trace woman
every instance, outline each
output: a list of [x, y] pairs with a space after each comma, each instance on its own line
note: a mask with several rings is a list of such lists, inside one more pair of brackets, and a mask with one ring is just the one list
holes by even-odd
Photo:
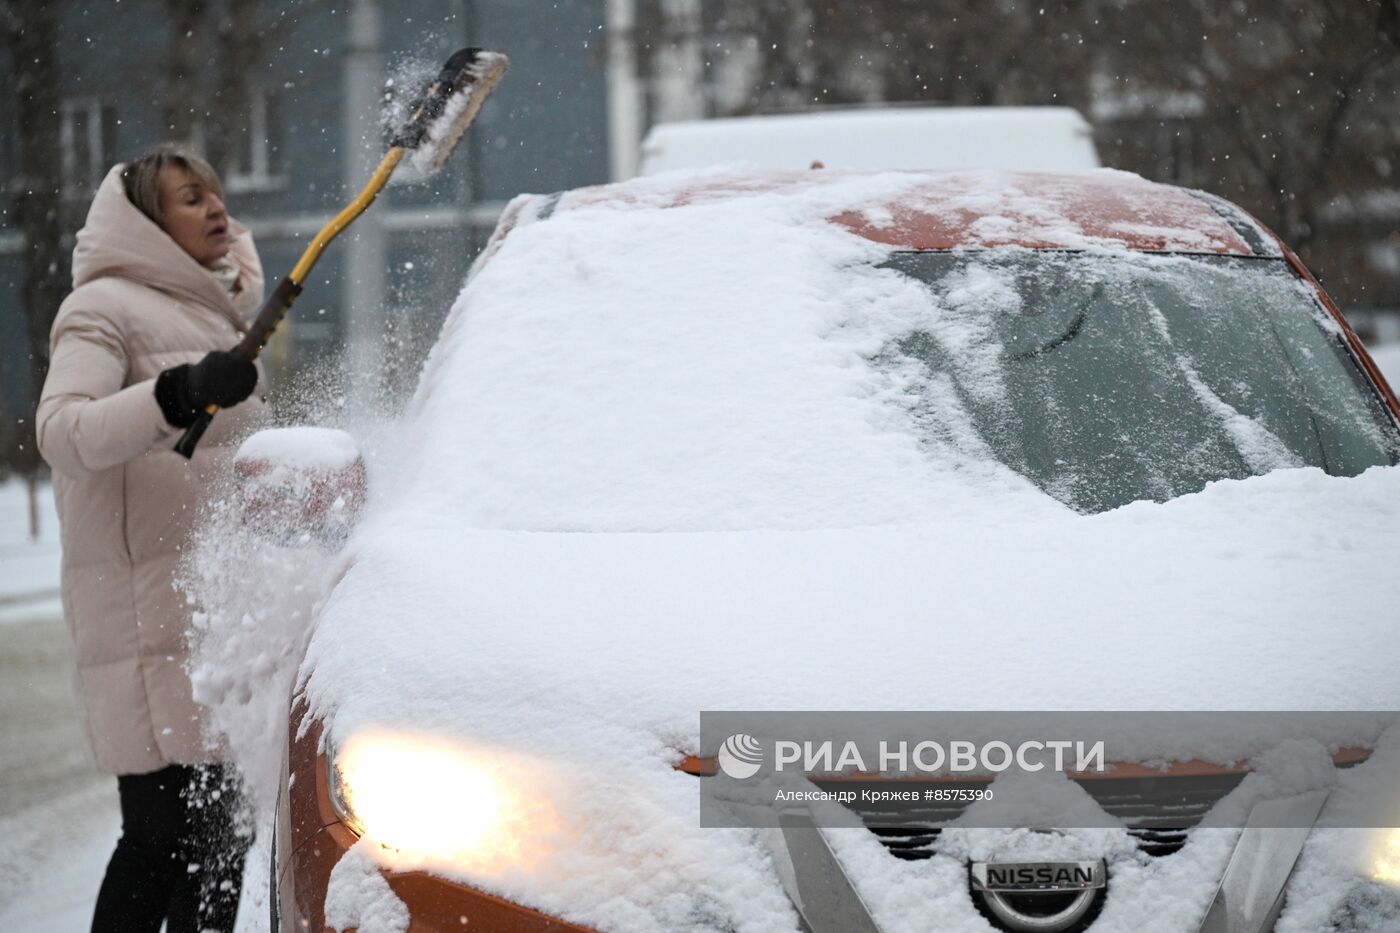
[[[227, 469], [237, 439], [247, 432], [262, 407], [257, 366], [229, 353], [262, 300], [263, 276], [251, 236], [227, 215], [218, 178], [206, 161], [176, 147], [163, 146], [109, 172], [97, 191], [73, 254], [74, 290], [62, 304], [52, 329], [50, 366], [37, 413], [38, 446], [52, 468], [62, 537], [63, 610], [75, 646], [76, 678], [87, 734], [100, 767], [117, 775], [123, 828], [97, 899], [93, 931], [157, 931], [165, 919], [169, 932], [234, 929], [245, 844], [234, 828], [236, 792], [201, 735], [201, 717], [186, 670], [189, 609], [172, 582], [203, 492]], [[210, 403], [223, 407], [190, 461], [172, 451], [180, 432]]]

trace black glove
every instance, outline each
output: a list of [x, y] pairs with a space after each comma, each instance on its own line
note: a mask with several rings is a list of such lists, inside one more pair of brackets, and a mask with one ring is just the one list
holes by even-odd
[[258, 375], [255, 365], [237, 354], [225, 351], [212, 351], [196, 364], [184, 364], [162, 371], [156, 379], [155, 396], [165, 418], [172, 426], [184, 428], [194, 423], [200, 411], [212, 404], [225, 408], [235, 405], [249, 397], [256, 386]]

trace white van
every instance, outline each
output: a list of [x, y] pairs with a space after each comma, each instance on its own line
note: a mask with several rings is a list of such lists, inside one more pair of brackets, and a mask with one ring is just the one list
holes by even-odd
[[745, 162], [770, 171], [808, 169], [816, 161], [826, 167], [870, 170], [901, 169], [1041, 171], [1059, 172], [1089, 170], [1100, 166], [1089, 123], [1076, 110], [1066, 107], [903, 107], [772, 115], [666, 123], [654, 126], [643, 141], [639, 173], [644, 176], [680, 168], [696, 168], [729, 162]]

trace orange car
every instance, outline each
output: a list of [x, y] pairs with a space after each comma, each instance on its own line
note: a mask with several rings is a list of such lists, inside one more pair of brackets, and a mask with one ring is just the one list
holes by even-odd
[[[1351, 476], [1396, 463], [1400, 404], [1337, 308], [1291, 250], [1241, 209], [1218, 197], [1107, 171], [1064, 175], [951, 173], [867, 174], [814, 171], [806, 173], [705, 172], [515, 200], [477, 264], [462, 303], [445, 326], [443, 340], [471, 341], [474, 328], [493, 325], [475, 318], [470, 289], [509, 288], [508, 268], [488, 276], [527, 227], [558, 245], [557, 267], [536, 267], [541, 280], [595, 282], [623, 274], [630, 224], [659, 212], [692, 210], [702, 220], [706, 210], [744, 202], [779, 215], [791, 197], [817, 207], [816, 236], [840, 233], [851, 264], [874, 264], [904, 277], [888, 280], [891, 304], [916, 300], [920, 289], [935, 289], [946, 308], [974, 323], [945, 340], [934, 324], [867, 342], [841, 366], [860, 368], [857, 356], [890, 377], [880, 384], [931, 445], [974, 448], [998, 470], [996, 482], [1028, 490], [1027, 507], [1095, 517], [1143, 500], [1169, 503], [1219, 480], [1245, 480], [1281, 466], [1314, 467], [1334, 476]], [[365, 834], [393, 848], [394, 839], [379, 837], [355, 797], [355, 782], [371, 782], [354, 763], [332, 761], [346, 738], [330, 720], [316, 673], [332, 661], [314, 646], [289, 718], [290, 739], [278, 806], [272, 869], [274, 930], [333, 930], [326, 907], [336, 868]], [[649, 532], [672, 530], [656, 516], [685, 505], [669, 486], [653, 494], [647, 478], [667, 469], [696, 471], [694, 451], [682, 458], [657, 457], [630, 473], [614, 467], [608, 481], [579, 480], [578, 508], [550, 528], [550, 509], [559, 509], [548, 462], [521, 459], [519, 497], [465, 490], [462, 525], [517, 534], [502, 546], [517, 547], [524, 532], [562, 530], [573, 536], [558, 547], [573, 548], [578, 531]], [[515, 881], [502, 881], [493, 893], [430, 866], [378, 869], [405, 909], [413, 933], [456, 930], [532, 933], [589, 929], [507, 895]], [[999, 893], [986, 889], [987, 876], [958, 875], [958, 916], [930, 915], [927, 929], [1079, 930], [1096, 919], [1119, 924], [1101, 874], [1084, 890], [1034, 889], [1035, 871], [1020, 868], [1030, 888]], [[911, 506], [902, 498], [889, 508], [853, 492], [844, 500], [839, 488], [787, 475], [788, 464], [769, 464], [773, 477], [747, 525], [740, 511], [702, 498], [726, 478], [719, 469], [696, 482], [698, 508], [725, 529], [805, 528], [787, 517], [812, 490], [828, 490], [833, 500], [815, 527], [871, 527]], [[1211, 787], [1176, 827], [1131, 828], [1138, 873], [1188, 846], [1191, 827], [1248, 772], [1249, 767], [1196, 761], [1161, 770], [1124, 770], [1124, 780], [1204, 782]], [[500, 344], [520, 356], [522, 387], [549, 382], [538, 355], [563, 372], [557, 392], [585, 395], [621, 375], [604, 364], [571, 370], [567, 350], [551, 343], [551, 315], [609, 313], [591, 298], [562, 293], [555, 309], [541, 309], [529, 324], [538, 340]], [[880, 910], [820, 916], [819, 898], [798, 866], [796, 882], [783, 884], [796, 916], [812, 930], [874, 930]], [[1229, 288], [1272, 302], [1258, 323], [1231, 325], [1232, 350], [1214, 357], [1218, 326], [1193, 313], [1211, 302], [1236, 300]], [[667, 392], [686, 392], [676, 366], [703, 368], [720, 355], [737, 366], [762, 365], [763, 354], [733, 348], [723, 332], [706, 333], [692, 356], [666, 355]], [[628, 359], [668, 351], [666, 322], [639, 315], [631, 330], [635, 344], [599, 349], [597, 359]], [[892, 857], [911, 864], [937, 853], [938, 829], [880, 829], [878, 839]], [[583, 432], [586, 427], [549, 421], [550, 407], [541, 402], [534, 420], [516, 427], [538, 438], [556, 461], [580, 449], [585, 433], [552, 447], [549, 432]], [[542, 660], [544, 684], [522, 694], [518, 707], [550, 703], [549, 674], [585, 677], [595, 660], [579, 654], [570, 661]], [[693, 243], [693, 280], [675, 287], [731, 276], [708, 228]], [[677, 745], [667, 766], [697, 782], [714, 773], [714, 749]], [[728, 414], [707, 414], [715, 450], [726, 444], [725, 419], [732, 416], [744, 443], [762, 444], [762, 421], [731, 408]], [[831, 288], [822, 270], [791, 271], [800, 262], [798, 248], [779, 243], [765, 262], [820, 292]], [[430, 411], [444, 391], [445, 366], [436, 359], [424, 377], [414, 412]], [[668, 420], [647, 414], [644, 397], [626, 414], [631, 429], [673, 439]], [[1285, 900], [1286, 870], [1267, 893], [1256, 919], [1271, 926]], [[607, 453], [602, 445], [578, 453], [579, 463], [562, 463], [556, 482], [569, 483]], [[1330, 748], [1335, 766], [1344, 770], [1365, 762], [1367, 748]], [[463, 466], [486, 491], [499, 490], [485, 449], [479, 466]], [[394, 680], [379, 658], [365, 658], [364, 675], [382, 690]], [[571, 760], [561, 767], [607, 775], [609, 749], [598, 748], [598, 761]], [[753, 333], [729, 333], [734, 342], [769, 340], [760, 307], [752, 312]], [[477, 436], [509, 438], [512, 428], [494, 428], [488, 414], [471, 416]], [[985, 334], [997, 327], [995, 360], [966, 335]], [[455, 526], [425, 509], [417, 518], [446, 536]], [[1155, 663], [1171, 674], [1172, 648], [1154, 640]], [[611, 487], [625, 487], [615, 511], [594, 508]], [[632, 388], [605, 396], [611, 404], [648, 393], [640, 378]], [[599, 405], [599, 433], [622, 440], [618, 427]], [[1006, 664], [1034, 665], [1035, 650], [1024, 656], [1012, 647]], [[1134, 298], [1116, 290], [1114, 275], [1132, 276]], [[952, 404], [966, 416], [960, 427], [937, 413]], [[1044, 608], [1047, 618], [1068, 619], [1074, 606]], [[873, 647], [869, 660], [852, 659], [853, 669], [878, 670]], [[341, 582], [327, 602], [363, 597], [367, 589], [345, 596]], [[698, 929], [759, 929], [717, 920]], [[963, 482], [975, 466], [948, 471], [949, 482]], [[908, 647], [891, 646], [887, 662], [898, 666]], [[839, 444], [824, 454], [802, 454], [805, 461], [841, 455]], [[399, 622], [387, 628], [385, 649], [401, 635]], [[1195, 931], [1203, 920], [1183, 915], [1180, 929]], [[460, 395], [440, 403], [439, 417], [460, 403]], [[424, 457], [442, 455], [426, 433]], [[768, 244], [746, 241], [744, 251], [761, 254]], [[1260, 702], [1280, 702], [1287, 694], [1265, 691]], [[448, 822], [449, 806], [424, 803]], [[813, 671], [800, 654], [793, 670]], [[928, 372], [953, 374], [947, 381], [924, 377]], [[788, 478], [795, 505], [782, 498]], [[751, 698], [733, 695], [728, 701], [743, 706]], [[632, 920], [624, 928], [645, 929], [645, 921]], [[1119, 883], [1110, 863], [1106, 885]], [[355, 532], [385, 533], [383, 524]], [[626, 616], [624, 593], [614, 611]], [[451, 689], [446, 675], [432, 684]], [[708, 530], [678, 521], [683, 530]], [[1127, 511], [1123, 522], [1146, 513]], [[756, 395], [754, 408], [770, 404]]]

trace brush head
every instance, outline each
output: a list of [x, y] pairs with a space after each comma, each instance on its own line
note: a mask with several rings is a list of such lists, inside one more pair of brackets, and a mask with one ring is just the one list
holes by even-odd
[[453, 54], [423, 96], [412, 109], [412, 115], [390, 144], [410, 150], [412, 164], [424, 176], [440, 170], [491, 92], [509, 67], [509, 58], [502, 52], [468, 47]]

